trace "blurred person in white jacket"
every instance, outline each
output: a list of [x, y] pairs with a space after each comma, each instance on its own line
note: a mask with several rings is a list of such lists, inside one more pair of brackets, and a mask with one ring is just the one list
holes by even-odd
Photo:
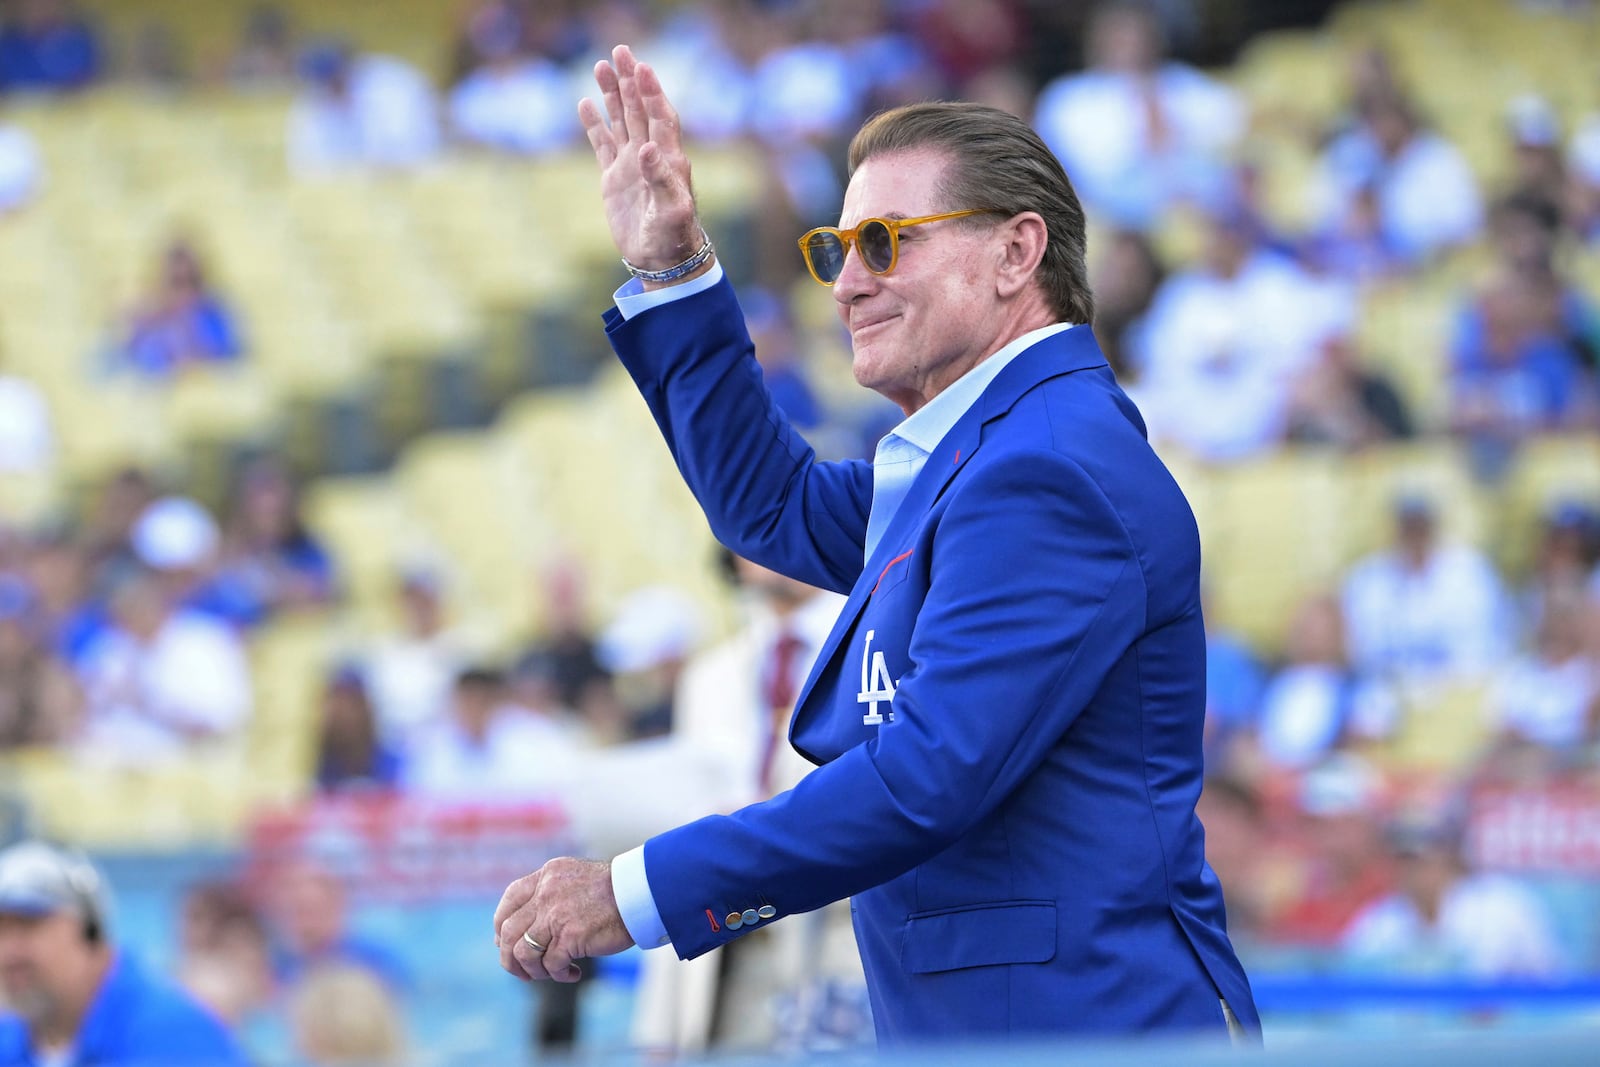
[[[730, 811], [789, 789], [813, 768], [786, 741], [794, 701], [844, 600], [727, 553], [725, 557], [742, 594], [747, 622], [728, 640], [691, 659], [680, 680], [677, 701], [680, 716], [671, 741], [705, 760], [708, 810]], [[820, 1040], [849, 1041], [849, 1034], [820, 1035], [813, 1005], [858, 985], [864, 1004], [865, 986], [850, 927], [848, 904], [843, 903], [766, 928], [704, 956], [684, 962], [671, 953], [646, 953], [633, 1023], [633, 1043], [645, 1049], [695, 1055], [708, 1049], [753, 1051], [815, 1046]]]

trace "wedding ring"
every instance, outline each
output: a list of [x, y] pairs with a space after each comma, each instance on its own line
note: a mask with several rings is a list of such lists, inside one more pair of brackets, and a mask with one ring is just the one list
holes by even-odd
[[536, 952], [541, 954], [546, 951], [546, 947], [537, 942], [531, 935], [531, 931], [526, 931], [522, 937], [523, 942], [525, 943]]

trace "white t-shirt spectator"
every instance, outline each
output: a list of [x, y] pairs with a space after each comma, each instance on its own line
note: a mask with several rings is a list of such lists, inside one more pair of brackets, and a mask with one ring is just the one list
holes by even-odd
[[1454, 974], [1478, 978], [1550, 976], [1563, 970], [1563, 959], [1555, 940], [1546, 911], [1530, 890], [1510, 878], [1492, 875], [1470, 875], [1446, 890], [1436, 922], [1429, 924], [1409, 898], [1396, 893], [1371, 905], [1354, 919], [1344, 938], [1343, 948], [1353, 963], [1409, 973]]
[[402, 788], [411, 794], [434, 799], [466, 802], [514, 799], [551, 794], [574, 780], [576, 756], [583, 746], [572, 728], [509, 703], [495, 711], [481, 742], [470, 737], [453, 716], [424, 726], [412, 735], [401, 777]]
[[571, 84], [558, 67], [544, 59], [529, 58], [504, 71], [485, 66], [473, 72], [451, 92], [448, 103], [450, 121], [457, 135], [468, 141], [507, 152], [530, 155], [559, 150], [574, 141], [579, 126]]
[[31, 136], [24, 129], [0, 123], [0, 216], [21, 207], [36, 194], [42, 181], [43, 170], [37, 148]]
[[378, 55], [357, 56], [350, 65], [347, 96], [341, 100], [322, 90], [305, 90], [294, 103], [289, 120], [289, 160], [292, 169], [302, 174], [367, 165], [402, 168], [419, 165], [436, 156], [440, 145], [437, 102], [431, 85], [419, 71], [399, 59]]
[[1464, 158], [1454, 146], [1434, 132], [1418, 131], [1393, 160], [1386, 160], [1373, 136], [1358, 127], [1335, 140], [1324, 154], [1315, 188], [1320, 204], [1318, 215], [1327, 229], [1338, 228], [1355, 203], [1359, 191], [1370, 183], [1375, 186], [1381, 229], [1392, 252], [1410, 261], [1421, 261], [1445, 249], [1474, 240], [1482, 229], [1484, 212], [1478, 186]]
[[54, 455], [54, 437], [48, 404], [40, 390], [29, 381], [15, 376], [0, 375], [0, 472], [34, 472], [49, 467]]
[[403, 743], [411, 732], [428, 722], [448, 715], [453, 684], [468, 660], [466, 643], [450, 632], [445, 631], [426, 638], [400, 636], [375, 642], [365, 660], [367, 682], [381, 736], [392, 743]]
[[248, 659], [240, 641], [229, 627], [204, 614], [179, 610], [169, 617], [146, 646], [118, 628], [109, 630], [87, 650], [80, 674], [86, 697], [86, 719], [82, 747], [87, 754], [135, 764], [160, 760], [182, 753], [193, 736], [212, 737], [234, 733], [251, 712], [252, 692]]
[[1399, 676], [1412, 681], [1488, 673], [1497, 667], [1506, 649], [1504, 592], [1491, 564], [1477, 551], [1463, 545], [1437, 547], [1419, 570], [1411, 571], [1396, 553], [1384, 550], [1359, 561], [1348, 574], [1342, 592], [1350, 657], [1357, 670], [1370, 676]]
[[1489, 707], [1499, 725], [1534, 743], [1557, 749], [1580, 744], [1588, 732], [1588, 713], [1600, 691], [1600, 670], [1592, 659], [1578, 654], [1556, 665], [1535, 657], [1520, 658], [1509, 665], [1497, 680], [1490, 694]]
[[[1181, 196], [1204, 196], [1222, 177], [1221, 159], [1244, 132], [1249, 118], [1243, 100], [1232, 90], [1184, 64], [1169, 63], [1159, 68], [1148, 91], [1140, 79], [1125, 73], [1097, 70], [1064, 76], [1047, 85], [1039, 95], [1033, 125], [1061, 161], [1088, 210], [1120, 225], [1143, 230], [1155, 224], [1172, 201]], [[1162, 144], [1152, 144], [1152, 105], [1159, 109], [1163, 131]]]
[[1199, 268], [1174, 275], [1158, 291], [1137, 339], [1135, 357], [1141, 369], [1139, 402], [1148, 417], [1152, 436], [1174, 441], [1197, 455], [1212, 460], [1233, 460], [1266, 451], [1282, 439], [1294, 377], [1314, 362], [1323, 340], [1347, 327], [1353, 304], [1344, 288], [1315, 279], [1283, 256], [1258, 250], [1229, 278]]

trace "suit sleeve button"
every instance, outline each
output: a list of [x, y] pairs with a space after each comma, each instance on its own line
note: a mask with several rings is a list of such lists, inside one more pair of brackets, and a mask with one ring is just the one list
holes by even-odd
[[769, 904], [757, 909], [757, 916], [761, 919], [765, 920], [774, 918], [777, 914], [777, 909], [773, 906]]
[[744, 921], [741, 913], [733, 912], [727, 915], [725, 921], [725, 926], [731, 930], [736, 930], [742, 927]]
[[742, 923], [746, 925], [754, 924], [758, 922], [760, 917], [755, 909], [747, 909], [741, 914]]

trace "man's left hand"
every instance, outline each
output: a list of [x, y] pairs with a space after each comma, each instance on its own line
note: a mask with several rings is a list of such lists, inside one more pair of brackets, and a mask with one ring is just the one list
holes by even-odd
[[[493, 917], [502, 968], [519, 978], [573, 982], [581, 976], [575, 960], [619, 953], [634, 944], [617, 907], [612, 888], [610, 862], [562, 858], [550, 860], [539, 870], [510, 884], [504, 893]], [[527, 942], [525, 933], [544, 948], [542, 953]]]

